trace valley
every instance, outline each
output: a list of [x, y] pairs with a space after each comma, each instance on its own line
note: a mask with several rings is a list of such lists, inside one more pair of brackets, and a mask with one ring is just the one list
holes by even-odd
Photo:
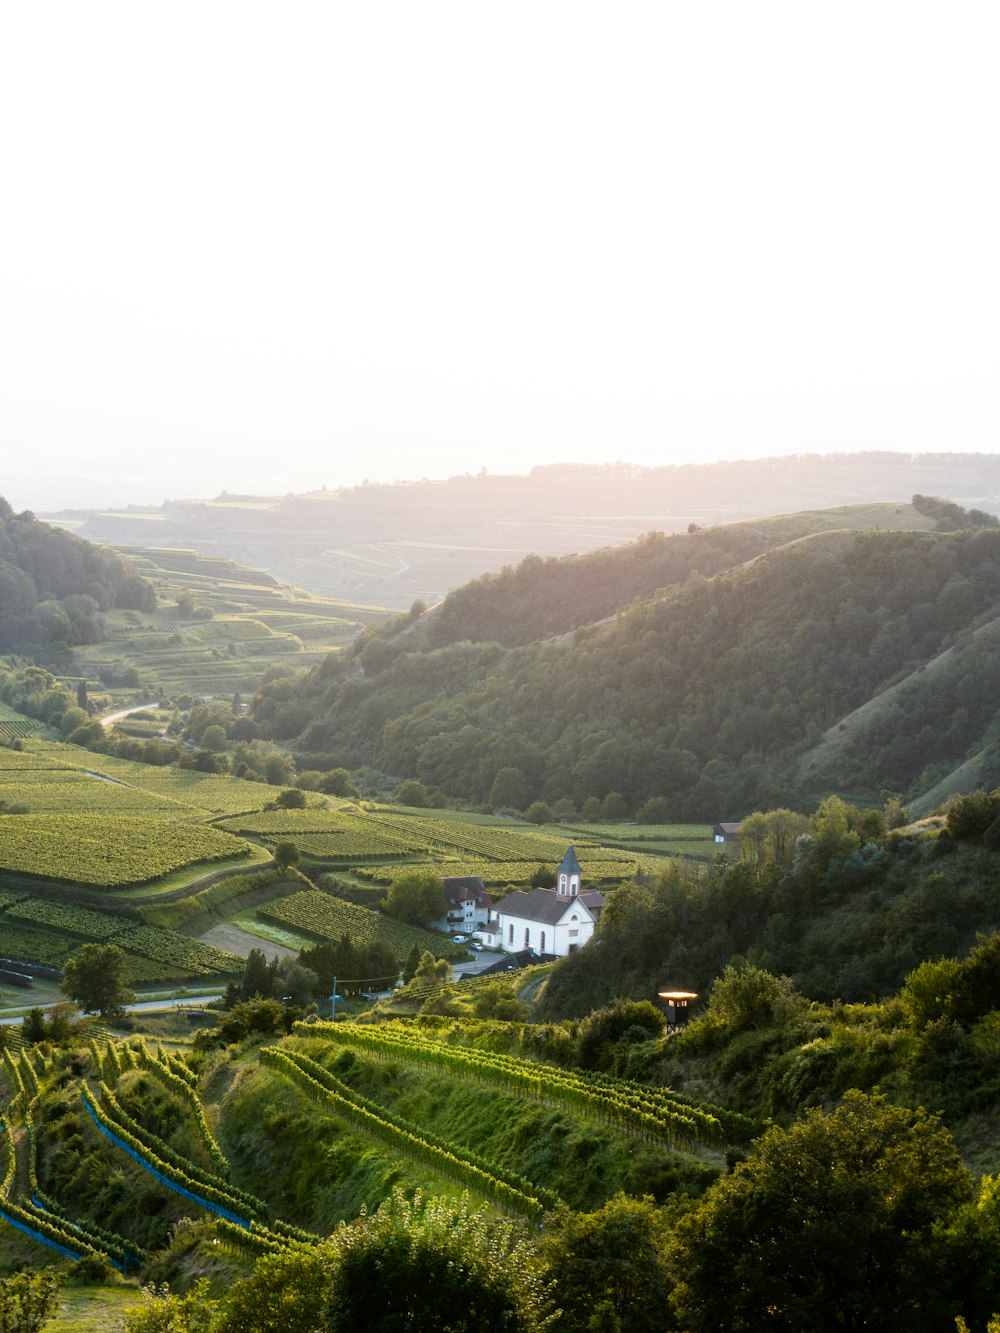
[[[87, 545], [24, 516], [2, 515], [10, 552], [29, 550], [0, 678], [0, 1014], [0, 1219], [0, 1282], [55, 1264], [64, 1282], [58, 1327], [259, 1329], [320, 1328], [367, 1263], [394, 1262], [412, 1294], [444, 1262], [457, 1286], [428, 1286], [426, 1311], [494, 1307], [516, 1329], [706, 1332], [719, 1326], [718, 1300], [795, 1302], [796, 1272], [817, 1272], [815, 1217], [865, 1216], [868, 1251], [909, 1275], [906, 1284], [866, 1278], [851, 1241], [828, 1256], [835, 1285], [882, 1327], [986, 1326], [997, 1299], [980, 1256], [1000, 1254], [995, 1205], [1000, 897], [1000, 776], [994, 713], [1000, 534], [991, 515], [917, 494], [910, 503], [863, 503], [641, 537], [624, 546], [555, 559], [542, 552], [451, 590], [431, 609], [382, 597], [320, 595], [215, 553], [129, 541], [103, 554], [106, 604], [51, 572], [94, 567]], [[541, 949], [455, 912], [448, 886], [473, 884], [520, 923], [518, 903], [552, 899]], [[571, 864], [597, 917], [593, 939], [555, 957], [544, 950], [555, 937], [557, 868]], [[767, 1296], [730, 1256], [762, 1242], [797, 1255], [786, 1288]], [[680, 989], [693, 999], [681, 1022], [663, 997]], [[389, 1267], [363, 1289], [390, 1301]], [[164, 1007], [133, 1011], [132, 993]]]

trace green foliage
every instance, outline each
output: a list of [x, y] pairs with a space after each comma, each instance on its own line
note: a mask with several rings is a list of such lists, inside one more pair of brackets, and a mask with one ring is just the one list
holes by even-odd
[[[672, 1285], [667, 1255], [668, 1225], [663, 1213], [648, 1200], [629, 1199], [620, 1193], [595, 1212], [582, 1213], [556, 1212], [550, 1219], [543, 1245], [544, 1258], [555, 1280], [563, 1313], [559, 1327], [569, 1333], [616, 1329], [624, 1333], [661, 1333], [668, 1294]], [[605, 1305], [610, 1309], [596, 1325], [592, 1316]]]
[[984, 835], [1000, 814], [1000, 790], [990, 793], [979, 790], [966, 796], [955, 798], [948, 806], [946, 827], [952, 837], [958, 839], [971, 839]]
[[273, 852], [274, 861], [280, 870], [286, 870], [291, 866], [297, 865], [300, 859], [299, 850], [295, 842], [288, 840], [283, 840], [276, 843]]
[[126, 1333], [208, 1333], [217, 1326], [215, 1317], [220, 1304], [209, 1297], [209, 1283], [207, 1279], [199, 1279], [184, 1296], [171, 1294], [168, 1286], [143, 1288], [141, 1293], [142, 1305], [140, 1309], [127, 1313], [125, 1320]]
[[744, 962], [727, 965], [722, 974], [713, 984], [703, 1022], [707, 1029], [720, 1029], [730, 1035], [749, 1029], [783, 1021], [794, 1014], [803, 1004], [787, 977], [777, 977], [763, 969]]
[[129, 988], [125, 953], [115, 944], [84, 944], [66, 963], [60, 989], [85, 1012], [98, 1012], [102, 1019], [117, 1019], [123, 1015], [125, 1008], [134, 998], [134, 992]]
[[[763, 554], [769, 537], [744, 526], [650, 540], [594, 558], [599, 586], [583, 589], [580, 561], [538, 562], [451, 594], [435, 616], [394, 640], [377, 673], [360, 678], [332, 668], [303, 676], [294, 695], [311, 719], [310, 728], [333, 738], [348, 765], [365, 763], [474, 803], [517, 795], [520, 805], [601, 798], [605, 818], [618, 820], [653, 797], [664, 798], [673, 817], [715, 820], [762, 803], [790, 806], [804, 800], [798, 761], [805, 743], [816, 749], [818, 768], [808, 773], [813, 790], [929, 787], [932, 763], [956, 767], [989, 738], [1000, 671], [994, 635], [971, 638], [931, 672], [919, 673], [992, 609], [1000, 557], [1000, 531], [830, 534]], [[832, 813], [821, 831], [823, 863], [852, 850]], [[852, 717], [844, 738], [817, 744], [833, 722]], [[567, 579], [577, 591], [568, 602], [554, 593]], [[653, 567], [667, 578], [653, 589], [644, 580]], [[517, 586], [539, 610], [537, 616], [512, 594]], [[270, 702], [266, 686], [254, 708], [263, 716]], [[863, 717], [851, 716], [874, 697], [880, 704]], [[627, 571], [633, 582], [630, 596], [621, 601]], [[707, 577], [689, 581], [692, 564]]]
[[430, 802], [427, 789], [423, 783], [413, 778], [400, 784], [395, 793], [395, 800], [401, 805], [420, 808], [428, 806]]
[[574, 1062], [583, 1069], [607, 1071], [613, 1066], [618, 1044], [658, 1039], [664, 1035], [665, 1025], [664, 1015], [649, 1000], [636, 1001], [619, 1000], [609, 1007], [595, 1010], [577, 1025]]
[[539, 825], [552, 823], [554, 818], [552, 808], [544, 801], [538, 800], [531, 803], [525, 811], [524, 818], [530, 823]]
[[411, 871], [394, 877], [382, 906], [386, 913], [410, 925], [422, 926], [446, 914], [442, 879], [430, 872]]
[[37, 1333], [49, 1319], [58, 1294], [60, 1279], [48, 1270], [33, 1273], [26, 1271], [7, 1278], [0, 1278], [0, 1333]]
[[963, 962], [947, 959], [922, 963], [907, 978], [900, 996], [912, 1024], [919, 1028], [942, 1018], [955, 1021], [967, 1028], [997, 1008], [1000, 995], [1000, 933], [989, 936], [980, 936], [975, 947]]
[[256, 1262], [250, 1276], [236, 1283], [226, 1300], [225, 1310], [217, 1326], [217, 1333], [314, 1333], [317, 1329], [330, 1327], [324, 1321], [325, 1309], [329, 1299], [334, 1263], [329, 1244], [262, 1257]]
[[513, 1333], [538, 1333], [551, 1325], [555, 1317], [539, 1261], [523, 1230], [510, 1222], [490, 1217], [486, 1211], [417, 1196], [411, 1201], [398, 1193], [373, 1216], [364, 1215], [352, 1226], [341, 1229], [334, 1237], [336, 1257], [327, 1316], [330, 1333], [368, 1333], [375, 1328], [394, 1329], [401, 1333], [476, 1333], [485, 1328], [505, 1329]]
[[719, 1182], [681, 1224], [673, 1261], [680, 1280], [672, 1299], [683, 1328], [691, 1333], [720, 1329], [837, 1330], [860, 1327], [940, 1331], [957, 1312], [982, 1318], [982, 1312], [970, 1309], [957, 1256], [942, 1231], [973, 1196], [972, 1183], [946, 1130], [926, 1113], [890, 1107], [884, 1099], [851, 1092], [830, 1116], [814, 1110], [788, 1131], [774, 1127], [755, 1144], [749, 1157]]

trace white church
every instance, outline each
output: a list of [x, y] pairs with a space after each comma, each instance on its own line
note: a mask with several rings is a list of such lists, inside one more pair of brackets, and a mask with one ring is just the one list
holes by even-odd
[[581, 869], [573, 847], [569, 847], [556, 872], [556, 889], [537, 888], [526, 893], [513, 891], [495, 905], [488, 929], [494, 946], [508, 953], [530, 950], [543, 955], [563, 957], [577, 950], [591, 938], [604, 901], [603, 895], [595, 890], [583, 890], [581, 886]]

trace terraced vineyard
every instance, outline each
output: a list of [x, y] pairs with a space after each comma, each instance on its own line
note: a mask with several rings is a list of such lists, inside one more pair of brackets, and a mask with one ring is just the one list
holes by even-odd
[[195, 819], [230, 815], [247, 811], [257, 811], [274, 798], [275, 790], [265, 784], [219, 775], [205, 774], [172, 766], [157, 766], [100, 754], [81, 751], [79, 747], [54, 741], [29, 740], [26, 751], [11, 757], [63, 769], [86, 770], [154, 797], [162, 805], [175, 811], [178, 817]]
[[293, 837], [300, 852], [314, 858], [345, 863], [359, 860], [413, 857], [430, 852], [429, 844], [406, 838], [405, 832], [383, 827], [383, 821], [362, 812], [307, 810], [264, 812], [219, 821], [217, 827], [244, 834], [258, 836], [272, 842], [277, 838]]
[[585, 1116], [647, 1138], [659, 1139], [672, 1147], [678, 1140], [711, 1144], [748, 1141], [755, 1127], [748, 1119], [659, 1088], [601, 1075], [589, 1075], [574, 1069], [565, 1069], [505, 1054], [438, 1040], [408, 1024], [396, 1022], [373, 1025], [318, 1023], [294, 1025], [296, 1035], [317, 1038], [386, 1058], [409, 1061], [419, 1066], [444, 1068], [462, 1078], [482, 1081], [506, 1089], [514, 1088], [555, 1105], [566, 1105]]
[[183, 866], [240, 859], [252, 850], [246, 842], [208, 826], [185, 825], [161, 819], [121, 815], [69, 814], [59, 815], [0, 815], [0, 870], [41, 878], [65, 880], [109, 889], [147, 883]]
[[[391, 614], [384, 607], [318, 598], [267, 575], [190, 549], [124, 546], [115, 549], [154, 585], [161, 606], [153, 613], [111, 612], [105, 617], [105, 642], [76, 649], [75, 658], [81, 674], [93, 676], [103, 667], [135, 667], [144, 685], [168, 693], [189, 690], [211, 693], [253, 690], [269, 664], [293, 657], [296, 670], [317, 663], [331, 648], [349, 642], [366, 626]], [[182, 614], [177, 598], [193, 597], [194, 613]]]
[[401, 961], [414, 943], [438, 956], [467, 957], [467, 951], [463, 948], [444, 943], [439, 935], [397, 921], [392, 918], [315, 890], [305, 890], [258, 909], [260, 919], [290, 927], [320, 941], [339, 939], [346, 934], [358, 946], [384, 942], [390, 945]]
[[113, 943], [126, 952], [133, 981], [217, 975], [230, 976], [242, 970], [243, 962], [238, 957], [163, 928], [144, 924], [116, 914], [106, 913], [74, 903], [57, 902], [6, 892], [0, 905], [0, 930], [4, 953], [9, 957], [58, 967], [81, 942]]
[[28, 718], [12, 709], [6, 704], [0, 703], [0, 745], [7, 745], [14, 740], [26, 737], [40, 729], [41, 724], [33, 719]]

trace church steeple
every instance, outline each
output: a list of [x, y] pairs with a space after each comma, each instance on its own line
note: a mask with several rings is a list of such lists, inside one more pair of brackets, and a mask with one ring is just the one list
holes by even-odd
[[560, 898], [574, 898], [579, 895], [581, 884], [581, 869], [574, 849], [571, 844], [567, 849], [566, 853], [556, 872], [557, 880], [557, 893]]

